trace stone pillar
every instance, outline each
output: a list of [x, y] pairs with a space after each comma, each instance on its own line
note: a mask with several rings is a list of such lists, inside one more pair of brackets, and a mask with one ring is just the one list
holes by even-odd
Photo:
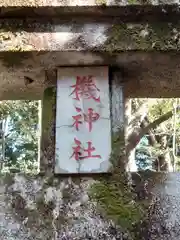
[[[115, 220], [109, 211], [114, 197], [116, 195], [117, 208], [113, 214], [123, 215], [127, 211], [121, 212], [126, 207], [127, 197], [123, 203], [119, 183], [124, 192], [124, 187], [119, 180], [120, 173], [119, 170], [117, 180], [113, 172], [113, 177], [82, 177], [78, 176], [74, 177], [70, 177], [54, 176], [53, 172], [55, 157], [54, 153], [55, 145], [55, 126], [56, 86], [45, 88], [42, 104], [42, 123], [40, 173], [39, 175], [33, 176], [22, 174], [8, 174], [1, 176], [0, 183], [0, 235], [2, 239], [15, 239], [19, 240], [28, 238], [35, 240], [42, 239], [47, 240], [52, 239], [57, 240], [76, 239], [81, 240], [90, 239], [94, 240], [99, 239], [122, 239], [127, 229], [124, 230], [115, 224]], [[112, 124], [113, 134], [119, 131], [123, 131], [123, 107], [122, 88], [119, 83], [119, 79], [111, 78], [112, 86], [112, 102], [111, 106], [112, 112]], [[121, 141], [120, 150], [122, 156], [124, 156], [124, 135], [120, 134]], [[128, 212], [132, 210], [128, 202]], [[117, 220], [117, 224], [121, 224]], [[114, 159], [118, 162], [119, 159]]]
[[120, 156], [119, 162], [116, 158], [117, 163], [116, 164], [125, 170], [126, 168], [126, 162], [127, 164], [125, 153], [125, 134], [124, 130], [125, 126], [124, 105], [124, 87], [122, 83], [122, 76], [120, 71], [113, 71], [110, 76], [111, 94], [111, 112], [112, 128], [113, 144], [113, 148], [114, 148], [118, 147], [114, 143], [118, 142], [119, 148], [121, 149], [120, 152], [121, 158]]
[[153, 211], [150, 211], [150, 225], [149, 229], [150, 235], [150, 239], [163, 239], [168, 240], [170, 239], [175, 240], [179, 240], [180, 224], [179, 225], [180, 219], [180, 173], [164, 173], [160, 172], [156, 174], [152, 174], [151, 181], [155, 180], [155, 176], [157, 180], [155, 183], [153, 190], [153, 194], [156, 199], [153, 207]]
[[53, 173], [54, 169], [55, 153], [55, 127], [56, 107], [56, 87], [49, 87], [45, 89], [42, 102], [42, 116], [41, 137], [41, 145], [40, 168], [40, 172], [46, 174], [49, 172]]

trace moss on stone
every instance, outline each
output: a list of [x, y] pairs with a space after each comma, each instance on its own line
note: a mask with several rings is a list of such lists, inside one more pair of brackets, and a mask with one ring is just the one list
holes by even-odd
[[117, 24], [112, 27], [107, 34], [108, 34], [108, 40], [104, 46], [105, 50], [109, 52], [119, 51], [134, 50], [151, 50], [155, 49], [160, 50], [169, 50], [173, 49], [178, 50], [180, 47], [180, 28], [179, 23], [175, 24], [165, 23], [161, 23], [145, 24]]
[[[112, 175], [107, 179], [102, 178], [99, 182], [95, 183], [91, 188], [90, 195], [98, 204], [100, 211], [104, 212], [106, 216], [114, 221], [122, 227], [127, 231], [132, 232], [134, 225], [138, 223], [142, 219], [143, 215], [143, 209], [141, 205], [134, 201], [135, 196], [128, 185], [127, 180], [127, 176], [123, 168], [123, 160], [122, 160], [124, 153], [124, 140], [123, 142], [124, 137], [122, 137], [122, 132], [114, 136], [113, 143], [113, 152], [111, 157], [111, 161], [113, 165], [112, 171]], [[134, 237], [133, 232], [132, 235]]]
[[22, 0], [1, 0], [0, 2], [0, 6], [6, 7], [9, 6], [19, 6], [17, 7], [25, 6], [32, 7], [32, 6], [36, 7], [38, 6], [42, 6], [43, 2], [44, 1], [38, 0], [39, 1], [35, 0], [30, 0], [26, 1]]
[[[180, 48], [180, 40], [179, 42], [180, 28], [179, 23], [172, 24], [165, 22], [150, 23], [152, 24], [142, 23], [141, 24], [129, 23], [115, 24], [107, 30], [107, 39], [106, 43], [100, 46], [98, 45], [92, 48], [89, 44], [86, 48], [90, 50], [106, 51], [111, 52], [131, 50], [153, 50], [151, 49], [168, 50], [174, 49], [176, 50]], [[34, 45], [30, 43], [29, 38], [28, 32], [21, 31], [23, 23], [18, 22], [16, 27], [19, 30], [14, 32], [13, 28], [4, 23], [2, 26], [2, 30], [0, 30], [0, 47], [2, 51], [19, 52], [26, 52], [36, 50]], [[41, 30], [51, 32], [53, 26], [45, 24], [43, 25], [39, 26], [35, 25], [31, 26], [31, 27], [39, 29], [41, 26]], [[98, 5], [104, 5], [106, 1], [104, 0], [98, 0]], [[31, 40], [35, 41], [37, 35], [33, 35]], [[39, 46], [39, 50], [43, 50], [44, 46]], [[41, 39], [41, 33], [38, 33], [38, 34]], [[104, 26], [108, 29], [108, 24]], [[75, 48], [75, 46], [77, 43], [73, 43]], [[69, 48], [68, 46], [66, 50]]]
[[51, 186], [54, 186], [54, 179], [55, 181], [54, 175], [50, 175], [52, 176], [44, 177], [44, 188]]
[[[15, 99], [22, 100], [26, 99], [31, 100], [38, 100], [42, 98], [42, 95], [38, 88], [33, 91], [29, 92], [22, 89], [19, 89], [15, 88], [13, 89], [9, 89], [6, 91], [2, 92], [1, 96], [1, 100], [17, 100]], [[18, 172], [20, 170], [14, 169], [14, 172]], [[13, 169], [12, 170], [13, 172]]]
[[133, 4], [137, 5], [141, 5], [150, 4], [153, 2], [150, 0], [128, 0], [128, 4], [131, 5], [135, 5]]
[[110, 178], [108, 182], [106, 181], [101, 181], [100, 183], [96, 183], [93, 187], [92, 195], [98, 202], [100, 209], [101, 209], [106, 212], [107, 217], [108, 217], [113, 220], [122, 227], [130, 231], [133, 229], [133, 224], [135, 224], [141, 220], [142, 218], [142, 208], [137, 203], [133, 202], [133, 198], [132, 193], [128, 192], [128, 188], [125, 187], [122, 182], [118, 182], [119, 179], [114, 177], [114, 182], [112, 178]]
[[[33, 7], [43, 6], [47, 5], [48, 7], [48, 1], [47, 3], [41, 0], [30, 0], [26, 1], [22, 0], [1, 0], [0, 2], [0, 6], [6, 7], [9, 6], [16, 6], [20, 7], [24, 6]], [[153, 4], [153, 1], [151, 0], [127, 0], [127, 4]], [[58, 5], [60, 5], [67, 6], [74, 2], [73, 1], [61, 0], [61, 2], [57, 4], [57, 1], [50, 3], [55, 6]], [[114, 2], [110, 5], [120, 5], [121, 3], [121, 1], [119, 0]], [[161, 0], [159, 4], [166, 4], [167, 2], [167, 0]]]
[[134, 4], [138, 4], [140, 2], [137, 0], [128, 0], [128, 4], [133, 5]]
[[142, 182], [142, 185], [146, 181], [150, 182], [149, 187], [150, 187], [148, 199], [137, 200], [137, 195], [130, 185], [128, 181], [128, 175], [125, 170], [125, 163], [126, 159], [125, 155], [125, 151], [124, 134], [122, 130], [113, 137], [112, 147], [113, 151], [111, 156], [112, 168], [112, 175], [106, 179], [102, 177], [97, 183], [93, 184], [90, 190], [90, 195], [93, 200], [98, 203], [98, 207], [101, 213], [122, 227], [126, 231], [130, 234], [133, 239], [139, 240], [142, 236], [142, 231], [147, 231], [148, 223], [148, 211], [151, 199], [151, 189], [155, 186], [160, 183], [165, 182], [167, 175], [166, 173], [156, 173], [149, 171], [138, 172], [140, 174], [133, 173], [132, 177], [134, 181], [137, 176], [139, 179], [135, 181], [138, 188]]
[[56, 100], [56, 89], [55, 87], [51, 87], [46, 89], [45, 88], [42, 107], [43, 108], [42, 113], [42, 124], [41, 143], [41, 151], [40, 170], [42, 172], [52, 172], [54, 168], [54, 160], [55, 152], [54, 154], [55, 138], [55, 128]]
[[26, 44], [24, 44], [24, 42], [22, 39], [18, 41], [15, 39], [19, 37], [23, 38], [23, 33], [21, 32], [14, 32], [13, 25], [12, 26], [7, 24], [4, 22], [0, 24], [1, 28], [0, 29], [0, 48], [7, 50], [0, 56], [3, 61], [5, 66], [10, 67], [20, 67], [23, 65], [23, 61], [28, 58], [31, 57], [32, 53], [29, 51], [33, 50], [32, 46], [30, 46]]
[[55, 101], [55, 91], [54, 87], [50, 88], [45, 89], [44, 94], [43, 106], [44, 108], [42, 119], [42, 130], [43, 132], [47, 132], [48, 130], [48, 134], [52, 124], [52, 120], [54, 119], [54, 110], [53, 112], [54, 108], [53, 108]]
[[107, 0], [96, 0], [96, 4], [99, 5], [106, 6]]

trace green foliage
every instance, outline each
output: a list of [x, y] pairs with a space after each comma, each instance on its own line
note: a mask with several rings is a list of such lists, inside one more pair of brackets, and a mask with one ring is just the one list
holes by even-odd
[[[169, 118], [169, 119], [163, 122], [157, 126], [153, 129], [151, 129], [151, 135], [153, 135], [155, 139], [156, 143], [153, 143], [153, 146], [151, 146], [150, 142], [145, 146], [143, 146], [144, 150], [149, 154], [144, 154], [144, 151], [138, 146], [142, 145], [142, 139], [140, 143], [136, 148], [136, 161], [139, 165], [143, 166], [147, 161], [148, 163], [150, 159], [151, 161], [151, 165], [161, 156], [171, 156], [172, 158], [172, 154], [167, 154], [172, 152], [173, 144], [172, 145], [174, 126], [174, 122], [172, 117]], [[134, 104], [134, 106], [136, 105], [140, 106], [145, 101], [147, 101], [148, 111], [148, 116], [147, 116], [149, 121], [152, 122], [160, 118], [165, 114], [169, 112], [173, 111], [175, 100], [174, 98], [169, 99], [165, 98], [160, 98], [162, 99], [145, 99], [133, 100]], [[180, 143], [180, 130], [179, 111], [177, 111], [176, 132], [176, 148]], [[149, 140], [151, 138], [148, 132], [147, 131], [146, 135]], [[134, 112], [135, 113], [137, 109], [133, 106]], [[179, 101], [179, 99], [177, 99], [177, 104]], [[174, 159], [171, 160], [174, 161]], [[179, 151], [178, 149], [177, 152]], [[152, 165], [150, 168], [151, 169]], [[140, 168], [143, 169], [145, 168]]]
[[19, 100], [17, 101], [3, 101], [0, 105], [1, 121], [6, 123], [6, 127], [7, 128], [3, 129], [5, 136], [4, 135], [5, 159], [4, 166], [3, 170], [5, 171], [15, 169], [22, 171], [34, 171], [37, 169], [38, 149], [38, 137], [37, 133], [38, 121], [38, 101], [33, 101], [25, 100], [21, 101]]
[[[173, 98], [171, 99], [167, 99], [164, 98], [160, 99], [156, 99], [156, 103], [153, 104], [149, 109], [148, 116], [150, 120], [150, 121], [154, 121], [156, 119], [160, 117], [167, 112], [173, 110], [173, 104], [174, 100]], [[167, 125], [165, 126], [169, 129], [172, 129], [172, 118], [171, 118], [164, 123], [164, 122], [162, 123]], [[160, 127], [161, 129], [161, 126]]]

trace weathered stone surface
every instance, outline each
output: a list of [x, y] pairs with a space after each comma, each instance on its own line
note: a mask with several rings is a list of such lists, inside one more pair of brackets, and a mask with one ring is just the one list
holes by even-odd
[[165, 23], [123, 24], [99, 23], [84, 23], [84, 24], [72, 21], [67, 23], [66, 21], [60, 22], [54, 19], [52, 22], [48, 22], [44, 24], [41, 22], [39, 23], [34, 20], [29, 20], [25, 22], [19, 20], [14, 23], [6, 21], [1, 23], [0, 42], [0, 51], [20, 51], [24, 52], [29, 51], [93, 51], [112, 52], [136, 50], [178, 50], [180, 47], [179, 35], [180, 29], [180, 24]]
[[[114, 67], [116, 67], [122, 76], [118, 81], [123, 84], [125, 97], [155, 97], [153, 98], [162, 97], [179, 97], [180, 93], [180, 71], [179, 67], [180, 57], [179, 53], [174, 51], [169, 51], [165, 52], [159, 51], [146, 52], [140, 51], [138, 52], [131, 51], [127, 52], [122, 52], [118, 54], [114, 54], [94, 52], [34, 52], [18, 53], [20, 52], [12, 53], [0, 53], [0, 100], [7, 99], [42, 99], [43, 97], [44, 89], [49, 86], [55, 86], [54, 76], [53, 73], [56, 68], [60, 66], [66, 66], [109, 65], [111, 65], [110, 72], [114, 72]], [[24, 77], [25, 76], [32, 78], [34, 82], [28, 86], [25, 86]], [[45, 81], [45, 72], [49, 75], [48, 80]]]
[[[92, 239], [109, 240], [114, 239], [125, 240], [130, 239], [128, 232], [125, 231], [113, 221], [106, 217], [106, 213], [99, 209], [96, 201], [91, 198], [90, 189], [93, 185], [100, 182], [91, 178], [81, 178], [77, 177], [71, 178], [59, 178], [52, 176], [33, 176], [21, 174], [1, 175], [0, 182], [0, 234], [3, 240], [23, 240], [27, 239], [32, 240], [48, 239], [65, 240], [77, 240]], [[178, 188], [179, 180], [178, 174], [169, 174], [164, 177], [156, 177], [157, 173], [150, 175], [145, 173], [144, 180], [153, 180], [151, 184], [154, 188], [153, 193], [160, 197], [161, 207], [155, 212], [151, 212], [151, 215], [163, 210], [162, 215], [165, 217], [157, 219], [153, 226], [149, 225], [153, 229], [144, 229], [145, 233], [145, 238], [141, 235], [139, 239], [147, 240], [150, 232], [152, 239], [167, 239], [178, 240], [179, 225], [176, 225], [179, 220], [178, 208], [179, 200], [179, 192]], [[109, 182], [104, 177], [104, 182], [108, 185], [113, 186], [115, 178], [112, 177]], [[110, 198], [109, 192], [100, 192], [100, 190], [105, 190], [100, 188], [99, 193], [107, 200], [107, 196]], [[138, 180], [136, 180], [136, 185], [137, 191], [142, 191], [142, 184], [138, 185]], [[124, 221], [126, 215], [118, 215], [120, 221]], [[128, 214], [125, 208], [121, 214]], [[109, 203], [118, 203], [114, 202], [109, 199]], [[122, 195], [120, 188], [117, 189]], [[113, 209], [114, 205], [108, 207]], [[103, 179], [99, 180], [103, 184]]]
[[45, 18], [42, 20], [46, 21], [48, 17], [50, 18], [54, 17], [55, 18], [68, 20], [77, 19], [82, 21], [80, 22], [84, 22], [84, 19], [88, 19], [91, 23], [95, 20], [97, 23], [98, 21], [102, 22], [106, 20], [106, 22], [127, 22], [131, 23], [154, 22], [178, 22], [180, 14], [179, 9], [179, 5], [175, 4], [152, 5], [148, 4], [138, 5], [135, 4], [131, 5], [114, 5], [106, 6], [102, 4], [89, 6], [88, 5], [78, 6], [79, 5], [73, 6], [45, 6], [31, 7], [25, 6], [21, 7], [15, 6], [10, 6], [4, 7], [0, 5], [0, 18], [36, 18]]
[[[42, 99], [43, 92], [47, 85], [44, 82], [45, 71], [53, 69], [59, 66], [95, 65], [110, 64], [119, 68], [123, 75], [123, 81], [125, 85], [125, 95], [135, 97], [159, 97], [160, 95], [166, 97], [179, 96], [180, 91], [179, 84], [179, 56], [177, 52], [173, 54], [173, 50], [178, 50], [180, 45], [179, 38], [179, 25], [170, 23], [144, 24], [119, 24], [101, 23], [97, 24], [93, 23], [68, 23], [64, 21], [60, 23], [56, 20], [48, 24], [38, 23], [31, 20], [24, 22], [19, 20], [16, 22], [6, 20], [6, 23], [2, 21], [0, 37], [0, 67], [0, 75], [1, 79], [0, 84], [0, 99], [21, 99], [25, 98], [34, 99]], [[23, 80], [26, 75], [35, 81], [30, 86], [26, 87]], [[131, 52], [137, 51], [148, 50], [148, 52]], [[162, 51], [155, 54], [154, 50]], [[132, 85], [132, 81], [137, 83]], [[161, 89], [161, 94], [158, 90]]]
[[[54, 172], [55, 162], [55, 134], [56, 114], [56, 87], [53, 87], [45, 89], [43, 96], [42, 105], [42, 123], [41, 130], [42, 128], [41, 137], [41, 147], [40, 166], [40, 171], [47, 174], [50, 173], [50, 174]], [[57, 77], [51, 74], [50, 77], [54, 77], [56, 82]]]
[[[131, 239], [124, 231], [111, 220], [107, 220], [106, 213], [98, 210], [96, 202], [91, 198], [90, 189], [92, 185], [99, 182], [90, 178], [79, 179], [79, 177], [75, 178], [59, 178], [52, 176], [45, 177], [37, 176], [33, 176], [21, 174], [1, 175], [0, 186], [0, 231], [1, 239], [6, 240], [14, 239], [19, 240], [31, 239], [38, 240], [43, 239], [47, 240], [51, 239], [62, 240], [79, 240], [90, 239], [109, 240], [114, 239], [124, 240]], [[178, 208], [179, 198], [178, 196], [179, 192], [178, 188], [179, 178], [177, 174], [170, 174], [165, 177], [159, 177], [155, 181], [155, 174], [149, 175], [144, 174], [144, 179], [154, 180], [153, 186], [155, 187], [153, 193], [157, 196], [161, 196], [161, 205], [159, 211], [163, 210], [164, 218], [159, 220], [156, 225], [150, 226], [156, 228], [151, 233], [151, 239], [167, 239], [178, 240], [177, 236], [178, 228], [176, 224], [179, 219]], [[138, 239], [147, 239], [147, 233], [144, 238], [142, 234]], [[176, 189], [170, 185], [174, 185], [174, 179], [177, 185]], [[156, 212], [152, 212], [153, 214], [158, 213], [158, 209]], [[135, 183], [139, 184], [137, 178]], [[106, 192], [103, 196], [107, 197]], [[143, 230], [148, 233], [147, 229]]]
[[77, 6], [96, 5], [96, 1], [94, 0], [37, 0], [27, 0], [29, 1], [18, 0], [12, 1], [14, 0], [1, 0], [0, 2], [0, 6], [30, 6], [30, 7], [34, 6], [38, 7], [36, 6]]
[[[160, 52], [162, 53], [156, 52], [148, 53], [140, 52], [134, 53], [129, 52], [128, 54], [126, 53], [119, 55], [116, 60], [121, 67], [122, 73], [122, 79], [124, 80], [125, 96], [128, 97], [147, 97], [151, 98], [166, 97], [179, 97], [179, 89], [180, 85], [179, 80], [179, 74], [177, 70], [179, 65], [177, 59], [179, 58], [179, 54], [176, 52]], [[166, 65], [165, 61], [168, 61], [168, 64]]]
[[[25, 52], [27, 53], [19, 52], [13, 53], [5, 52], [0, 54], [0, 79], [1, 77], [0, 86], [0, 100], [27, 99], [42, 99], [45, 88], [49, 86], [54, 86], [55, 82], [53, 73], [55, 68], [59, 66], [71, 65], [78, 66], [76, 65], [96, 64], [98, 65], [103, 63], [103, 58], [95, 53], [66, 52]], [[29, 77], [34, 80], [33, 83], [27, 86], [25, 84], [24, 78], [25, 76]], [[45, 80], [45, 75], [49, 74], [48, 75], [48, 79]]]
[[[82, 180], [73, 180], [70, 178], [60, 180], [56, 178], [36, 177], [20, 175], [10, 175], [2, 176], [1, 174], [0, 193], [0, 231], [1, 239], [3, 240], [18, 239], [16, 240], [31, 239], [38, 240], [43, 239], [47, 240], [52, 239], [67, 239], [71, 240], [98, 239], [123, 239], [122, 234], [123, 236], [122, 230], [114, 225], [111, 221], [106, 220], [96, 209], [96, 203], [89, 200], [88, 190], [94, 181], [90, 179]], [[113, 232], [112, 229], [116, 229]]]
[[[159, 24], [112, 24], [108, 21], [99, 23], [84, 23], [64, 22], [59, 23], [54, 20], [48, 24], [36, 23], [31, 22], [28, 26], [23, 22], [11, 23], [7, 21], [1, 25], [0, 42], [0, 51], [4, 52], [1, 56], [0, 87], [0, 98], [13, 98], [29, 98], [28, 93], [40, 97], [44, 96], [43, 107], [47, 111], [43, 113], [41, 156], [41, 170], [48, 175], [43, 177], [38, 176], [12, 175], [2, 176], [0, 186], [0, 208], [1, 216], [0, 234], [3, 239], [13, 240], [30, 239], [63, 239], [76, 240], [93, 239], [127, 239], [127, 235], [123, 237], [122, 229], [106, 218], [97, 209], [97, 203], [88, 197], [88, 188], [95, 182], [91, 179], [61, 179], [51, 176], [54, 163], [54, 113], [52, 95], [52, 89], [47, 89], [43, 95], [44, 89], [49, 85], [54, 85], [52, 69], [62, 65], [110, 64], [119, 68], [121, 75], [114, 87], [119, 92], [118, 81], [124, 85], [125, 95], [137, 97], [148, 96], [174, 96], [180, 94], [179, 73], [179, 54], [130, 52], [134, 50], [179, 50], [179, 25], [163, 23]], [[35, 81], [31, 86], [25, 87], [24, 82], [24, 76], [32, 77]], [[100, 2], [97, 4], [127, 4], [127, 1], [109, 2]], [[10, 5], [20, 6], [22, 2], [5, 2]], [[35, 2], [26, 2], [27, 6], [37, 6]], [[124, 124], [118, 124], [119, 117], [113, 119], [118, 127]], [[53, 4], [42, 1], [40, 5]], [[117, 53], [128, 49], [129, 53]], [[77, 2], [67, 2], [65, 4], [77, 4]], [[170, 217], [168, 222], [172, 223], [174, 219]], [[52, 51], [51, 53], [39, 52], [40, 51]], [[112, 99], [118, 99], [116, 93]], [[80, 54], [79, 50], [88, 52]], [[162, 191], [167, 195], [163, 185]], [[17, 54], [13, 53], [8, 56], [9, 52], [17, 52]], [[47, 78], [44, 82], [45, 70]], [[130, 3], [139, 3], [134, 0]], [[102, 53], [91, 52], [96, 50]], [[119, 106], [122, 108], [122, 101]], [[21, 56], [20, 51], [24, 51]], [[155, 234], [155, 239], [159, 238]], [[159, 3], [154, 1], [153, 4]]]
[[180, 218], [180, 211], [179, 207], [180, 205], [180, 194], [179, 190], [180, 174], [178, 173], [169, 173], [163, 181], [155, 186], [154, 191], [153, 191], [156, 197], [156, 205], [152, 208], [151, 213], [150, 223], [149, 234], [150, 239], [155, 240], [155, 239], [164, 240], [168, 240], [170, 239], [175, 240], [179, 240], [180, 226], [179, 222]]
[[108, 5], [106, 6], [113, 5], [126, 5], [141, 4], [139, 5], [150, 4], [154, 5], [163, 4], [179, 4], [179, 1], [177, 0], [37, 0], [27, 0], [29, 1], [18, 0], [12, 1], [14, 0], [1, 0], [0, 2], [0, 6], [78, 6], [85, 6], [90, 5], [88, 6], [95, 5]]
[[[102, 180], [98, 176], [95, 181], [91, 178], [77, 176], [73, 178], [55, 177], [52, 172], [55, 158], [54, 153], [55, 144], [54, 141], [55, 133], [54, 129], [55, 111], [55, 96], [54, 88], [47, 88], [44, 93], [43, 97], [42, 122], [41, 157], [40, 166], [41, 164], [41, 171], [44, 171], [44, 176], [33, 176], [21, 174], [1, 175], [0, 182], [0, 235], [3, 240], [10, 240], [12, 239], [23, 240], [27, 239], [32, 240], [48, 239], [61, 240], [76, 240], [93, 239], [106, 240], [116, 239], [125, 240], [129, 239], [129, 231], [124, 230], [104, 214], [97, 205], [97, 201], [92, 199], [89, 190], [92, 185]], [[57, 80], [56, 71], [47, 72], [45, 82]], [[129, 198], [128, 204], [134, 205]], [[109, 185], [107, 180], [107, 186]]]

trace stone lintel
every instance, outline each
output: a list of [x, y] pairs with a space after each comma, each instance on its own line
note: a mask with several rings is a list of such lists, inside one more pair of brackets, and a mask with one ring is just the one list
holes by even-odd
[[[96, 66], [109, 65], [111, 71], [116, 71], [116, 68], [122, 75], [118, 83], [124, 86], [125, 97], [151, 97], [155, 98], [162, 97], [179, 97], [180, 93], [180, 70], [179, 66], [180, 60], [180, 55], [178, 51], [129, 51], [112, 54], [105, 52], [84, 52], [78, 51], [70, 52], [56, 51], [52, 52], [0, 52], [0, 100], [21, 99], [42, 99], [44, 90], [48, 87], [56, 85], [54, 71], [57, 67], [64, 66]], [[24, 77], [28, 77], [34, 80], [30, 85], [26, 86], [24, 81]]]
[[71, 20], [72, 18], [76, 18], [80, 19], [84, 18], [88, 18], [92, 21], [95, 18], [96, 21], [110, 21], [114, 20], [122, 22], [152, 22], [163, 21], [169, 22], [174, 21], [178, 21], [180, 14], [179, 5], [175, 4], [169, 5], [170, 4], [156, 5], [133, 5], [117, 6], [113, 5], [109, 6], [99, 5], [79, 5], [81, 6], [75, 5], [76, 6], [68, 5], [44, 5], [33, 6], [25, 5], [29, 3], [23, 1], [24, 5], [13, 5], [5, 6], [0, 3], [0, 18], [25, 18], [29, 17], [34, 18], [50, 17], [50, 18], [54, 17], [67, 19]]
[[118, 23], [114, 24], [109, 22], [105, 23], [85, 22], [84, 23], [72, 20], [70, 21], [61, 21], [53, 18], [50, 22], [43, 23], [42, 21], [37, 22], [37, 19], [30, 19], [26, 21], [20, 20], [5, 20], [0, 22], [0, 52], [11, 52], [48, 51], [88, 51], [109, 52], [107, 53], [135, 50], [144, 50], [148, 51], [153, 50], [179, 50], [180, 46], [180, 23], [169, 23], [163, 22], [134, 24], [136, 23]]
[[31, 7], [50, 6], [97, 6], [101, 5], [106, 6], [121, 6], [140, 5], [146, 6], [148, 5], [152, 6], [161, 5], [179, 5], [179, 1], [175, 0], [160, 0], [162, 1], [154, 0], [135, 0], [131, 1], [127, 0], [118, 0], [120, 1], [114, 0], [26, 0], [28, 1], [20, 0], [0, 0], [0, 6], [6, 7], [11, 6], [21, 6], [19, 7], [26, 6]]

